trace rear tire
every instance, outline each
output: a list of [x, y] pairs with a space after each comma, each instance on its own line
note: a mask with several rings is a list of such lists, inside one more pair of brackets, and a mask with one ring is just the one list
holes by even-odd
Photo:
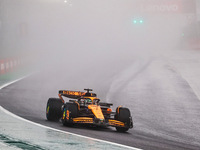
[[58, 98], [49, 98], [47, 103], [46, 112], [46, 118], [51, 121], [58, 121], [62, 116], [62, 112], [61, 108], [63, 104], [62, 100]]
[[[131, 115], [129, 109], [127, 108], [122, 107], [118, 107], [116, 110], [116, 112], [115, 119], [124, 123], [126, 127], [116, 127], [116, 130], [119, 132], [125, 132], [129, 130], [130, 126], [130, 119]], [[119, 108], [119, 112], [118, 110]]]
[[78, 108], [77, 104], [73, 103], [66, 103], [63, 110], [62, 121], [63, 125], [66, 126], [71, 127], [75, 124], [73, 122], [73, 118], [77, 117], [78, 115]]

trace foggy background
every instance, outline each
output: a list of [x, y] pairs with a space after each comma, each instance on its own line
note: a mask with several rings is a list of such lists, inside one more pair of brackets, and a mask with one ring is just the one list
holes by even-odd
[[[108, 89], [115, 74], [128, 67], [137, 59], [146, 59], [155, 53], [160, 54], [164, 51], [173, 51], [178, 49], [182, 49], [185, 42], [185, 32], [197, 34], [197, 28], [188, 29], [194, 20], [196, 10], [194, 4], [184, 0], [183, 1], [187, 3], [182, 3], [183, 8], [187, 8], [185, 12], [176, 14], [170, 13], [163, 14], [163, 12], [154, 14], [141, 12], [141, 3], [137, 0], [103, 0], [99, 1], [89, 0], [8, 0], [0, 0], [0, 58], [17, 57], [24, 57], [33, 63], [34, 69], [42, 71], [41, 76], [41, 80], [45, 81], [49, 74], [53, 75], [52, 82], [49, 86], [53, 85], [58, 87], [82, 90], [85, 86], [91, 88], [95, 87]], [[73, 86], [65, 86], [70, 80]], [[142, 23], [134, 23], [135, 20], [142, 20]], [[62, 82], [57, 82], [58, 77]], [[139, 1], [144, 3], [147, 1]], [[164, 5], [167, 2], [163, 1]]]

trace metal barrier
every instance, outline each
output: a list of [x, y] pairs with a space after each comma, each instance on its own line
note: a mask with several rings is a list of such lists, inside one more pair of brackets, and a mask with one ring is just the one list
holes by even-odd
[[1, 75], [15, 71], [19, 68], [24, 64], [24, 62], [22, 58], [3, 58], [5, 59], [0, 59], [0, 75]]

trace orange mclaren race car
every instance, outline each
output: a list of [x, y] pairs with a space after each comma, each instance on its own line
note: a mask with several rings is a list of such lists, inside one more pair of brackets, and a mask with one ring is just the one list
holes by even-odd
[[[46, 111], [46, 115], [47, 119], [52, 121], [61, 119], [64, 126], [72, 126], [75, 124], [90, 124], [98, 126], [111, 126], [115, 127], [117, 131], [122, 132], [124, 132], [133, 127], [132, 118], [130, 112], [128, 108], [122, 107], [120, 106], [116, 108], [116, 112], [112, 112], [111, 106], [114, 104], [100, 102], [100, 99], [97, 98], [95, 93], [91, 93], [89, 92], [93, 89], [83, 89], [87, 91], [88, 92], [70, 91], [60, 90], [58, 96], [59, 94], [59, 98], [49, 98], [47, 104]], [[68, 100], [70, 101], [65, 103], [65, 102], [62, 96], [64, 96], [74, 100]]]

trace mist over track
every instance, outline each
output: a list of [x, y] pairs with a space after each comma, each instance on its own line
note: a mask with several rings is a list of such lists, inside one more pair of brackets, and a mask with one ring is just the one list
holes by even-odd
[[[32, 121], [54, 128], [78, 134], [131, 146], [146, 149], [199, 149], [200, 145], [199, 144], [199, 126], [200, 102], [194, 91], [192, 86], [189, 83], [167, 59], [167, 57], [164, 57], [158, 54], [153, 54], [152, 56], [144, 59], [144, 56], [134, 60], [131, 65], [114, 73], [114, 76], [104, 76], [101, 78], [94, 78], [93, 74], [88, 74], [84, 80], [81, 78], [83, 71], [71, 76], [71, 74], [61, 74], [50, 69], [44, 70], [37, 73], [16, 83], [5, 88], [0, 91], [1, 106], [17, 115]], [[45, 113], [47, 99], [50, 97], [57, 97], [58, 90], [62, 89], [73, 90], [81, 90], [86, 87], [93, 88], [101, 100], [111, 102], [114, 104], [113, 111], [115, 107], [121, 105], [128, 107], [131, 111], [135, 128], [129, 130], [127, 133], [118, 133], [114, 128], [90, 128], [83, 126], [76, 126], [72, 128], [62, 126], [61, 122], [51, 122], [46, 120]], [[178, 58], [171, 59], [172, 62], [181, 61], [186, 61], [182, 59]], [[199, 62], [186, 62], [191, 65], [198, 65]], [[197, 59], [195, 52], [193, 56]]]
[[[174, 149], [178, 150], [191, 149], [200, 150], [200, 78], [200, 52], [188, 49], [199, 49], [200, 28], [198, 19], [199, 14], [198, 10], [200, 5], [193, 0], [120, 0], [112, 0], [106, 1], [96, 0], [16, 0], [0, 0], [0, 76], [6, 77], [8, 70], [12, 73], [8, 66], [13, 66], [13, 59], [18, 58], [24, 61], [31, 71], [38, 70], [35, 74], [9, 86], [4, 88], [0, 92], [0, 105], [9, 111], [28, 120], [58, 129], [78, 134], [144, 149]], [[65, 127], [59, 122], [50, 122], [46, 120], [46, 104], [49, 97], [57, 97], [59, 90], [81, 90], [91, 87], [100, 99], [114, 104], [113, 111], [117, 106], [122, 105], [130, 109], [133, 117], [134, 127], [126, 133], [118, 133], [114, 128], [90, 128], [83, 126], [76, 126], [72, 128]]]

